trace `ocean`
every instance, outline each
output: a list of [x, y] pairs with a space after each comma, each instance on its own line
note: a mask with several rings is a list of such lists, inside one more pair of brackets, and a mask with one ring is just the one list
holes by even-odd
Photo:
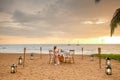
[[93, 54], [98, 53], [98, 49], [100, 46], [101, 50], [101, 53], [104, 54], [104, 53], [109, 54], [120, 54], [120, 44], [0, 44], [0, 53], [22, 53], [24, 52], [24, 48], [26, 48], [26, 53], [36, 53], [40, 54], [41, 53], [40, 50], [40, 46], [42, 49], [42, 53], [47, 54], [49, 53], [49, 50], [53, 50], [53, 47], [56, 46], [59, 48], [57, 49], [61, 49], [65, 51], [74, 50], [75, 50], [75, 54], [82, 54], [82, 47], [83, 49], [83, 54]]

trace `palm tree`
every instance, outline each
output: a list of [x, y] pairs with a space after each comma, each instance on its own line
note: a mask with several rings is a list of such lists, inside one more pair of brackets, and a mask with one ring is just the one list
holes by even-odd
[[115, 28], [117, 28], [118, 25], [120, 25], [120, 8], [116, 9], [116, 10], [114, 14], [110, 24], [111, 30], [110, 35], [111, 33], [111, 37], [114, 32]]
[[[120, 8], [116, 9], [110, 23], [110, 30], [111, 28], [110, 32], [110, 36], [112, 36], [115, 30], [115, 27], [116, 29], [119, 24], [120, 26]], [[95, 0], [95, 3], [98, 3], [102, 0]]]

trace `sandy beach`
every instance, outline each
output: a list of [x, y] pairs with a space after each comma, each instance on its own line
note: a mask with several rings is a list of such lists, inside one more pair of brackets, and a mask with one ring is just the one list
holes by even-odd
[[[75, 63], [72, 64], [68, 63], [61, 63], [61, 64], [56, 66], [53, 64], [49, 64], [49, 55], [43, 55], [41, 56], [37, 54], [34, 55], [34, 60], [30, 60], [30, 55], [28, 54], [26, 55], [25, 66], [23, 67], [22, 65], [18, 65], [18, 57], [23, 54], [7, 54], [0, 53], [0, 80], [120, 80], [120, 62], [115, 60], [111, 60], [112, 72], [114, 74], [110, 75], [106, 75], [105, 72], [105, 59], [102, 59], [102, 66], [100, 70], [98, 62], [100, 62], [99, 61], [97, 57], [94, 58], [94, 61], [90, 61], [90, 57], [88, 56], [84, 56], [83, 61], [80, 55], [75, 55], [74, 60], [75, 58]], [[14, 63], [15, 64], [17, 64], [17, 72], [13, 74], [10, 73], [10, 65]]]

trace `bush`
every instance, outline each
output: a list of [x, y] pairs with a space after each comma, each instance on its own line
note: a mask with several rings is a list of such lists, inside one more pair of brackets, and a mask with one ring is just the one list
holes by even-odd
[[[101, 57], [104, 58], [108, 57], [115, 60], [119, 60], [120, 62], [120, 54], [101, 54]], [[95, 54], [93, 55], [99, 57], [99, 54]]]

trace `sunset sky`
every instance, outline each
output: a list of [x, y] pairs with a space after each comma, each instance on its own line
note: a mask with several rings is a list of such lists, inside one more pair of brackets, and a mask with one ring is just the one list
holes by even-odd
[[113, 37], [110, 37], [110, 20], [111, 20], [114, 13], [117, 8], [120, 8], [120, 0], [101, 0], [101, 2], [97, 4], [95, 4], [94, 0], [0, 0], [0, 44], [50, 44], [55, 43], [59, 44], [63, 43], [68, 44], [68, 43], [83, 44], [115, 44], [120, 44], [120, 26], [117, 27], [114, 34], [113, 33]]

